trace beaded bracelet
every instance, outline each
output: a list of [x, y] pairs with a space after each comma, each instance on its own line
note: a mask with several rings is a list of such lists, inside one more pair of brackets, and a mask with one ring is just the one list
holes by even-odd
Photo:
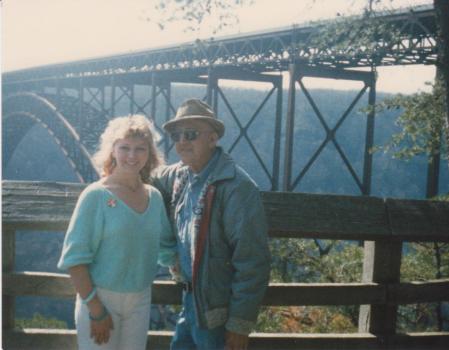
[[91, 291], [88, 296], [84, 299], [82, 299], [82, 303], [84, 304], [88, 304], [94, 297], [96, 295], [96, 291], [97, 293], [96, 287], [93, 287]]
[[103, 312], [99, 316], [95, 317], [90, 314], [90, 311], [89, 314], [89, 319], [93, 321], [101, 321], [105, 319], [109, 314], [109, 313], [105, 306], [103, 304]]

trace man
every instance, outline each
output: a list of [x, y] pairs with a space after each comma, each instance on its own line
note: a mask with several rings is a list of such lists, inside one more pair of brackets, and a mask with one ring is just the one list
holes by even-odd
[[258, 189], [253, 180], [216, 144], [225, 132], [224, 124], [218, 120], [209, 106], [200, 100], [190, 98], [180, 106], [174, 119], [162, 126], [175, 143], [176, 151], [181, 159], [179, 163], [160, 169], [154, 179], [155, 186], [159, 188], [169, 206], [170, 215], [173, 225], [173, 234], [161, 237], [161, 251], [159, 260], [162, 265], [171, 266], [172, 272], [179, 273], [183, 286], [183, 304], [170, 349], [247, 349], [248, 335], [255, 324], [259, 307], [269, 280], [270, 260], [265, 216]]

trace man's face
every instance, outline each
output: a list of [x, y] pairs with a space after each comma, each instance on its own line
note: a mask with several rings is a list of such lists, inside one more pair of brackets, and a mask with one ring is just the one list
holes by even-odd
[[[208, 123], [206, 122], [195, 120], [180, 121], [172, 132], [177, 136], [175, 145], [176, 151], [183, 163], [189, 166], [193, 172], [198, 173], [204, 168], [212, 156], [214, 152], [218, 139], [218, 135]], [[188, 140], [188, 138], [195, 138], [193, 139]]]

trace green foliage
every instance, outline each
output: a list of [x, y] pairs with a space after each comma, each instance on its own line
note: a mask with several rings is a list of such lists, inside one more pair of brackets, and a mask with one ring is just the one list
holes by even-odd
[[411, 243], [406, 245], [407, 253], [402, 257], [401, 272], [401, 281], [414, 281], [431, 280], [449, 277], [449, 243], [443, 243], [435, 242], [427, 243], [423, 242], [421, 243]]
[[447, 142], [441, 142], [441, 137], [444, 140], [449, 140], [449, 131], [445, 116], [444, 91], [441, 83], [437, 82], [433, 87], [432, 93], [421, 92], [410, 95], [405, 95], [399, 94], [394, 97], [385, 99], [375, 107], [378, 113], [387, 110], [403, 110], [396, 122], [400, 130], [398, 133], [394, 134], [389, 142], [382, 146], [378, 146], [374, 150], [382, 149], [386, 152], [392, 152], [394, 157], [402, 159], [408, 159], [421, 154], [434, 155], [439, 152], [446, 157], [448, 156]]
[[[301, 239], [273, 239], [270, 244], [271, 252], [273, 261], [271, 275], [271, 282], [290, 282], [329, 283], [360, 282], [361, 278], [363, 259], [363, 248], [354, 243], [336, 241]], [[256, 330], [266, 332], [293, 332], [310, 333], [357, 332], [358, 306], [334, 306], [330, 307], [300, 306], [290, 306], [288, 307], [263, 307], [259, 316]]]
[[[273, 282], [341, 283], [360, 282], [362, 274], [364, 249], [356, 243], [333, 241], [320, 241], [300, 239], [273, 239], [270, 246], [273, 259], [271, 278]], [[258, 320], [256, 331], [264, 332], [330, 333], [357, 332], [359, 306], [338, 306], [326, 307], [304, 306], [283, 306], [281, 307], [262, 307]], [[405, 245], [401, 268], [401, 282], [432, 280], [449, 277], [449, 243], [417, 243]], [[444, 317], [440, 304], [428, 303], [424, 304], [405, 305], [399, 307], [397, 326], [399, 332], [414, 331], [436, 331], [441, 330], [441, 321]]]
[[338, 241], [290, 239], [273, 239], [271, 243], [271, 251], [273, 262], [271, 276], [272, 282], [309, 282], [320, 283], [359, 282], [361, 277], [363, 258], [363, 248], [355, 244]]
[[36, 312], [31, 319], [21, 319], [19, 318], [15, 320], [16, 327], [21, 329], [28, 328], [56, 329], [67, 329], [68, 327], [66, 322], [59, 320], [55, 318], [47, 318], [42, 315]]
[[[261, 310], [256, 327], [256, 332], [291, 333], [348, 333], [357, 332], [357, 325], [351, 317], [343, 312], [340, 307], [306, 307], [302, 306], [288, 307], [265, 307]], [[354, 313], [357, 313], [358, 308], [352, 307]]]
[[397, 328], [398, 332], [425, 332], [440, 331], [442, 330], [438, 323], [438, 319], [437, 315], [439, 311], [437, 310], [442, 306], [437, 303], [426, 303], [424, 304], [400, 305], [398, 309]]
[[376, 55], [389, 43], [401, 41], [401, 35], [400, 30], [390, 23], [386, 22], [383, 18], [366, 9], [362, 16], [354, 17], [341, 17], [329, 23], [324, 25], [317, 31], [311, 34], [308, 42], [304, 42], [302, 49], [306, 49], [311, 46], [318, 49], [311, 58], [315, 55], [324, 56], [334, 56], [351, 58], [363, 53], [364, 55], [368, 53], [373, 64], [377, 64]]
[[[401, 281], [419, 281], [440, 279], [449, 277], [449, 243], [443, 243], [433, 242], [431, 243], [411, 243], [406, 245], [407, 254], [403, 255], [401, 267]], [[398, 330], [403, 332], [410, 331], [416, 332], [429, 331], [440, 331], [442, 328], [442, 321], [444, 316], [441, 303], [425, 303], [400, 306], [398, 310]]]
[[439, 195], [434, 198], [432, 198], [432, 200], [443, 201], [449, 201], [449, 194], [441, 194]]
[[[253, 3], [253, 0], [163, 0], [158, 0], [154, 6], [154, 10], [150, 11], [151, 15], [155, 11], [160, 15], [161, 19], [156, 22], [162, 31], [169, 24], [174, 22], [177, 26], [181, 25], [185, 31], [199, 31], [202, 25], [209, 20], [212, 19], [211, 23], [214, 34], [225, 28], [239, 23], [239, 19], [233, 11], [235, 7]], [[148, 21], [154, 21], [150, 14], [144, 18]]]

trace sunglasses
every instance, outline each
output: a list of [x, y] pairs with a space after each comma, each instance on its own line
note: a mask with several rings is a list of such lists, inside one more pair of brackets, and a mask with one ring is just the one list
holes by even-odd
[[170, 133], [170, 137], [174, 143], [179, 142], [181, 139], [181, 135], [183, 136], [184, 140], [191, 141], [192, 141], [196, 140], [201, 133], [201, 131], [196, 130], [192, 129], [188, 129], [188, 130], [179, 131], [175, 131]]

